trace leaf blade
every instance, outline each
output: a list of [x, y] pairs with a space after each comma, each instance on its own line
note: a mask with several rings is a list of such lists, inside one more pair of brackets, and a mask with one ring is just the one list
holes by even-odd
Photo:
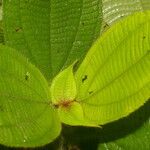
[[94, 39], [99, 35], [101, 23], [101, 0], [96, 0], [92, 1], [86, 0], [68, 1], [64, 0], [60, 2], [59, 0], [52, 1], [48, 0], [47, 1], [39, 0], [36, 1], [32, 0], [28, 1], [20, 0], [11, 1], [7, 0], [4, 3], [4, 32], [6, 40], [6, 44], [22, 52], [25, 56], [29, 58], [31, 62], [35, 64], [41, 71], [50, 82], [54, 76], [63, 68], [69, 65], [82, 56], [83, 56], [91, 45]]
[[45, 79], [36, 67], [35, 67], [28, 62], [28, 60], [23, 57], [16, 51], [8, 47], [0, 45], [0, 49], [1, 53], [0, 58], [0, 114], [0, 143], [8, 146], [23, 147], [31, 147], [40, 146], [48, 143], [56, 138], [59, 134], [61, 129], [59, 120], [58, 115], [55, 111], [50, 104], [50, 97], [47, 83]]
[[[95, 120], [102, 124], [115, 120], [127, 115], [145, 103], [144, 102], [150, 97], [149, 92], [150, 84], [149, 86], [150, 74], [149, 69], [150, 65], [149, 58], [150, 57], [149, 52], [150, 47], [149, 42], [149, 31], [150, 16], [149, 12], [142, 13], [141, 12], [127, 18], [115, 25], [98, 40], [93, 46], [90, 50], [85, 59], [79, 68], [76, 74], [77, 88], [78, 94], [77, 99], [81, 101], [86, 117], [93, 120], [93, 115], [99, 116], [99, 118], [95, 116]], [[83, 78], [86, 74], [87, 80], [83, 82]], [[89, 112], [93, 110], [93, 114]]]

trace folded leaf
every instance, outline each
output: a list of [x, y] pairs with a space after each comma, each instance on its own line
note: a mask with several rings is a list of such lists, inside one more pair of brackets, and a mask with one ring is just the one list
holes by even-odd
[[28, 60], [23, 57], [16, 51], [8, 47], [0, 45], [0, 50], [0, 143], [8, 146], [23, 147], [31, 147], [40, 146], [48, 143], [52, 141], [59, 135], [61, 127], [60, 126], [60, 122], [57, 114], [51, 104], [48, 85], [46, 81], [42, 75], [39, 70], [29, 63]]
[[79, 68], [75, 76], [77, 84], [77, 99], [82, 106], [85, 116], [92, 121], [95, 121], [96, 123], [103, 124], [116, 120], [122, 117], [127, 115], [135, 110], [145, 103], [150, 96], [150, 11], [135, 14], [124, 19], [115, 25], [98, 39], [96, 43], [92, 46], [83, 62]]
[[102, 19], [101, 4], [101, 0], [96, 0], [92, 1], [86, 0], [38, 0], [6, 0], [3, 2], [4, 6], [3, 8], [4, 14], [4, 31], [6, 42], [6, 44], [20, 51], [26, 56], [38, 67], [48, 80], [50, 80], [63, 68], [85, 54], [92, 43], [96, 39], [100, 32], [101, 21]]
[[77, 91], [76, 90], [76, 85], [73, 73], [73, 65], [70, 66], [66, 69], [58, 74], [54, 79], [50, 88], [51, 98], [52, 102], [56, 105], [58, 105], [63, 101], [68, 101], [73, 102], [71, 101], [75, 100]]

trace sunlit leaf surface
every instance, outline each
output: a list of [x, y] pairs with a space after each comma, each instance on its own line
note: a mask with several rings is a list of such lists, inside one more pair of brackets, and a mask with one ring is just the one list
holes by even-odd
[[59, 120], [58, 115], [52, 107], [51, 104], [48, 85], [46, 81], [38, 69], [34, 66], [29, 63], [28, 60], [21, 56], [19, 53], [12, 49], [1, 45], [0, 48], [0, 143], [8, 146], [23, 147], [31, 147], [40, 146], [48, 143], [52, 141], [59, 135], [60, 131], [60, 124]]
[[130, 16], [116, 24], [109, 30], [99, 38], [89, 51], [86, 57], [76, 73], [77, 89], [77, 99], [82, 105], [84, 113], [87, 118], [100, 124], [104, 124], [109, 122], [120, 118], [127, 115], [135, 110], [145, 103], [150, 96], [150, 31], [150, 13], [148, 10], [147, 12], [134, 14], [133, 16]]

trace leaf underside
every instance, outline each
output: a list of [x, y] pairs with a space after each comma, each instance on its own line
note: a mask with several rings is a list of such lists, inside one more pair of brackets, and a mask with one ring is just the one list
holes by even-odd
[[34, 63], [38, 67], [48, 80], [52, 80], [53, 77], [63, 68], [69, 64], [80, 58], [85, 54], [92, 43], [97, 37], [99, 35], [102, 17], [101, 6], [101, 0], [96, 0], [92, 1], [86, 0], [69, 0], [71, 1], [63, 0], [29, 0], [6, 0], [3, 2], [4, 18], [4, 29], [5, 39], [6, 44], [18, 50], [28, 57], [32, 63]]
[[142, 13], [138, 13], [132, 16], [127, 17], [115, 25], [98, 39], [96, 43], [92, 46], [83, 62], [79, 68], [75, 76], [77, 84], [77, 100], [81, 103], [85, 116], [92, 121], [95, 121], [96, 123], [103, 124], [116, 120], [124, 116], [126, 116], [133, 111], [138, 108], [146, 102], [150, 96], [150, 31], [150, 12], [149, 11]]
[[148, 0], [102, 0], [103, 8], [102, 10], [103, 14], [103, 22], [102, 31], [104, 31], [108, 29], [113, 23], [123, 18], [136, 12], [148, 10], [150, 9], [150, 1]]
[[28, 60], [23, 57], [17, 52], [10, 48], [1, 45], [0, 48], [0, 143], [8, 146], [23, 147], [32, 147], [44, 145], [52, 141], [59, 135], [60, 131], [60, 124], [58, 116], [54, 109], [50, 105], [50, 98], [48, 85], [46, 81], [42, 75], [39, 70], [29, 63]]

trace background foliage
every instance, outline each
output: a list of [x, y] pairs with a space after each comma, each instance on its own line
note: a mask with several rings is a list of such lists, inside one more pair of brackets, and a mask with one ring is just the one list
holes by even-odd
[[[148, 101], [144, 106], [137, 111], [132, 114], [128, 117], [112, 123], [105, 125], [102, 129], [84, 128], [64, 126], [64, 129], [61, 136], [53, 143], [46, 146], [42, 148], [34, 148], [37, 149], [70, 149], [79, 149], [108, 150], [127, 150], [125, 149], [134, 150], [132, 149], [149, 150], [150, 148], [150, 143], [149, 145], [150, 137], [150, 112], [149, 110], [150, 104]], [[57, 64], [57, 66], [54, 65], [55, 70], [51, 77], [53, 77], [65, 64], [69, 64], [78, 57], [82, 55], [83, 56], [91, 45], [93, 41], [100, 33], [100, 23], [96, 20], [97, 16], [102, 17], [99, 13], [99, 5], [98, 1], [93, 1], [93, 6], [91, 3], [91, 9], [86, 9], [82, 12], [87, 11], [85, 14], [95, 9], [96, 9], [97, 14], [92, 14], [91, 17], [96, 16], [93, 20], [93, 24], [90, 26], [91, 20], [89, 16], [83, 16], [83, 20], [89, 17], [88, 26], [85, 25], [85, 21], [74, 20], [66, 23], [68, 26], [63, 27], [63, 20], [58, 20], [57, 25], [61, 24], [62, 28], [59, 29], [66, 31], [60, 36], [64, 36], [64, 34], [68, 33], [66, 37], [67, 38], [69, 33], [69, 39], [64, 39], [69, 42], [65, 45], [61, 42], [62, 38], [57, 38], [61, 41], [57, 41], [61, 45], [56, 45], [56, 40], [52, 41], [53, 44], [52, 51], [59, 51], [60, 48], [66, 50], [62, 61], [58, 62], [58, 60], [53, 60], [54, 64]], [[103, 0], [103, 25], [101, 33], [106, 31], [113, 23], [117, 21], [123, 17], [132, 13], [136, 11], [141, 11], [145, 10], [150, 9], [150, 0]], [[80, 3], [80, 6], [75, 5], [73, 6], [81, 8], [75, 12], [71, 12], [71, 14], [75, 14], [78, 18], [81, 13], [82, 9], [86, 8], [86, 4], [83, 8]], [[45, 72], [45, 76], [50, 80], [48, 77], [50, 73], [43, 70], [45, 70], [42, 66], [38, 66]], [[82, 53], [74, 54], [73, 49], [83, 50]], [[33, 37], [29, 37], [30, 41], [34, 42], [30, 44], [36, 45], [38, 42], [33, 40]], [[3, 38], [2, 27], [0, 30], [0, 39], [3, 43]], [[81, 40], [85, 39], [84, 32], [89, 33], [87, 37], [88, 44], [87, 42]], [[67, 54], [71, 49], [71, 54], [69, 58], [66, 63]], [[19, 44], [14, 47], [19, 47], [24, 48], [24, 43]], [[24, 26], [27, 30], [30, 28], [32, 23], [30, 25], [26, 24]], [[62, 15], [69, 16], [70, 12], [63, 11], [68, 14], [60, 14]], [[65, 6], [65, 10], [69, 10], [70, 5]], [[52, 62], [44, 62], [43, 60], [43, 66]], [[81, 26], [86, 26], [86, 27], [83, 31]], [[31, 61], [35, 63], [34, 59], [31, 58]], [[89, 32], [94, 30], [93, 28], [97, 30], [94, 32]], [[7, 41], [8, 46], [12, 44]], [[12, 36], [15, 36], [14, 32], [12, 32]], [[0, 149], [6, 149], [8, 148], [2, 147]], [[19, 36], [22, 36], [22, 33], [19, 33]], [[40, 48], [40, 42], [37, 47]], [[24, 18], [29, 20], [32, 18]], [[39, 59], [37, 55], [37, 63]], [[61, 8], [62, 8], [63, 3], [62, 1]], [[53, 29], [54, 33], [57, 31]], [[30, 47], [32, 48], [34, 54], [34, 48]], [[59, 8], [60, 4], [56, 7]], [[49, 40], [48, 43], [44, 43], [49, 45]], [[28, 33], [27, 36], [31, 36]], [[12, 41], [16, 43], [18, 41]], [[9, 10], [14, 9], [13, 7]], [[84, 1], [85, 3], [89, 1]], [[15, 9], [20, 9], [16, 7]], [[21, 13], [24, 15], [24, 12]]]

